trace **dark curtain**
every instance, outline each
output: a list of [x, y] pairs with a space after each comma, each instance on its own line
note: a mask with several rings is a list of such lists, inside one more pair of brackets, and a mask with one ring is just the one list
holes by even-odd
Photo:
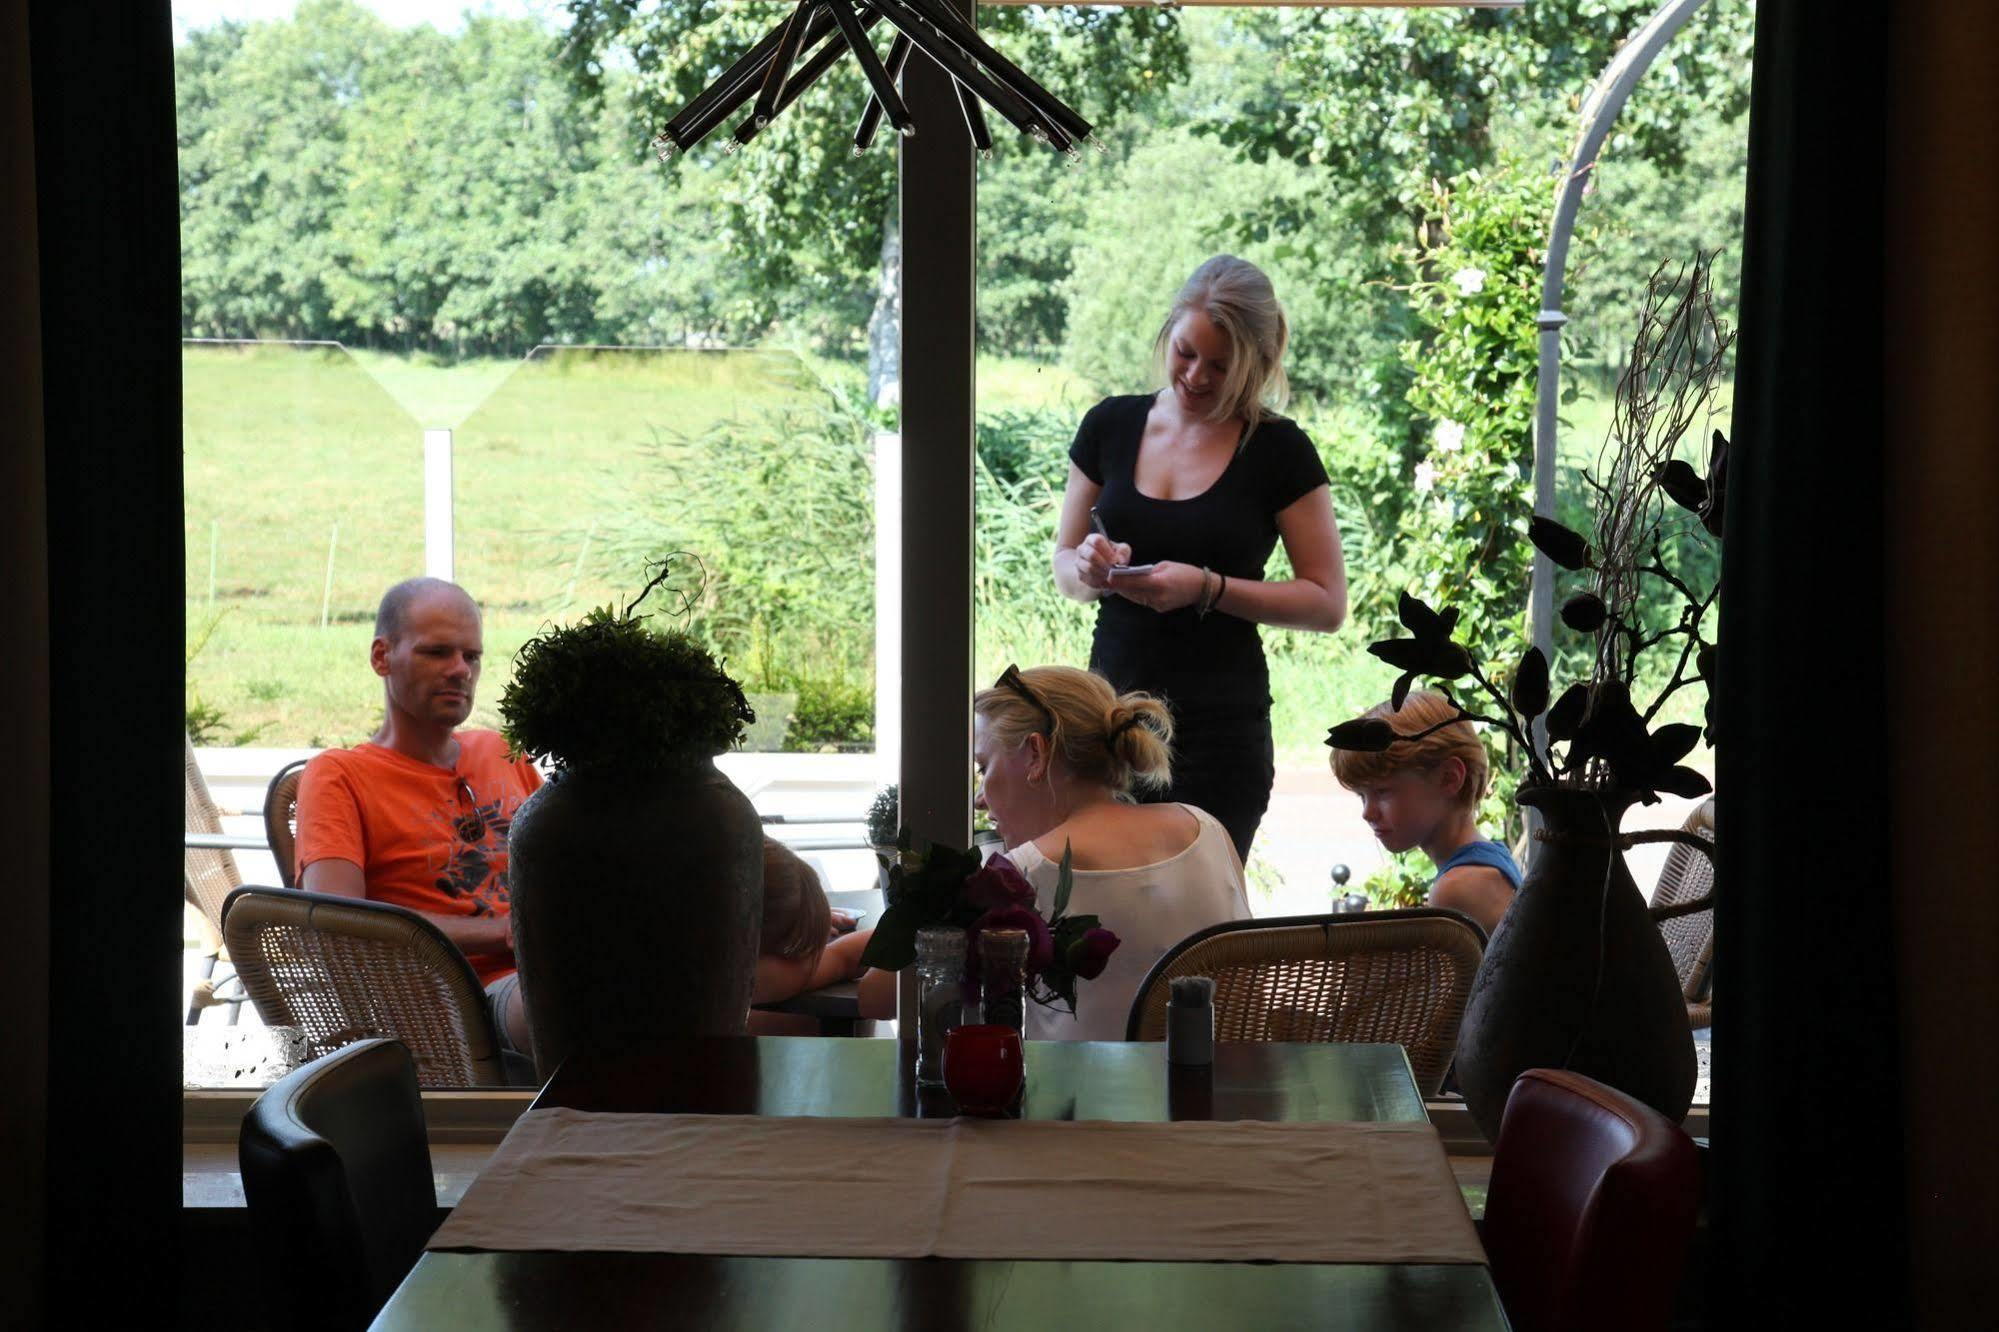
[[170, 13], [166, 0], [138, 0], [110, 7], [59, 0], [30, 0], [28, 20], [38, 230], [49, 618], [51, 755], [46, 780], [54, 877], [49, 885], [46, 1245], [50, 1324], [135, 1328], [172, 1320], [179, 1272], [179, 1082], [180, 796], [183, 630], [177, 174]]
[[1884, 466], [1884, 131], [1889, 95], [1888, 6], [1764, 0], [1758, 3], [1733, 450], [1730, 465], [1717, 701], [1718, 831], [1712, 1195], [1717, 1286], [1710, 1304], [1730, 1326], [1897, 1327], [1907, 1320], [1896, 966], [1888, 893], [1892, 800], [1886, 764], [1870, 754], [1887, 709]]

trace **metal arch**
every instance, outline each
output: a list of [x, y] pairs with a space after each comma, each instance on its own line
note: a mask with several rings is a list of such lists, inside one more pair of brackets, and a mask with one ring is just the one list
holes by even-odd
[[[1563, 169], [1545, 260], [1541, 308], [1537, 317], [1539, 339], [1533, 467], [1535, 513], [1553, 515], [1556, 500], [1559, 390], [1560, 334], [1568, 319], [1562, 308], [1569, 245], [1581, 201], [1603, 145], [1636, 83], [1661, 51], [1706, 0], [1667, 0], [1625, 43], [1585, 94], [1581, 110], [1581, 127], [1575, 147]], [[1529, 608], [1530, 642], [1553, 660], [1554, 567], [1537, 549], [1533, 558]], [[1534, 724], [1536, 743], [1545, 744], [1545, 727], [1539, 718]]]

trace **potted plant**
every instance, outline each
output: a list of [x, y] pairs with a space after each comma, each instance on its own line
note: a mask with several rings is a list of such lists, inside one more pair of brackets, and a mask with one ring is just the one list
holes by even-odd
[[[1624, 834], [1620, 821], [1633, 802], [1655, 803], [1661, 792], [1693, 798], [1712, 789], [1705, 776], [1681, 762], [1704, 737], [1700, 725], [1658, 721], [1666, 702], [1684, 688], [1713, 686], [1716, 652], [1705, 626], [1720, 580], [1701, 592], [1668, 562], [1669, 542], [1715, 542], [1721, 532], [1728, 444], [1716, 430], [1702, 474], [1677, 454], [1711, 404], [1732, 336], [1713, 315], [1705, 257], [1680, 274], [1653, 273], [1628, 369], [1619, 383], [1612, 434], [1588, 482], [1596, 502], [1590, 538], [1542, 515], [1531, 519], [1528, 536], [1555, 566], [1587, 581], [1561, 605], [1560, 620], [1589, 647], [1587, 675], [1554, 697], [1545, 654], [1529, 647], [1503, 689], [1453, 634], [1458, 614], [1404, 594], [1398, 617], [1410, 636], [1373, 643], [1370, 652], [1402, 671], [1391, 696], [1398, 709], [1415, 679], [1429, 679], [1456, 704], [1456, 720], [1476, 720], [1502, 729], [1527, 761], [1517, 800], [1543, 817], [1525, 882], [1488, 944], [1462, 1023], [1455, 1069], [1470, 1110], [1492, 1140], [1513, 1081], [1530, 1066], [1572, 1068], [1626, 1091], [1677, 1121], [1689, 1107], [1698, 1071], [1679, 981], [1657, 924], [1625, 866], [1622, 851], [1637, 841], [1681, 840], [1709, 850], [1704, 840], [1681, 833]], [[1326, 743], [1339, 749], [1380, 751], [1420, 736], [1399, 736], [1383, 718], [1361, 718], [1332, 727]], [[1645, 653], [1672, 652], [1672, 672], [1642, 709], [1634, 698]], [[1676, 615], [1646, 619], [1644, 600], [1662, 594], [1680, 603]], [[1466, 680], [1483, 699], [1476, 712], [1451, 691]], [[1670, 911], [1679, 915], [1707, 906], [1704, 898]]]
[[737, 684], [687, 632], [659, 627], [637, 608], [672, 575], [671, 558], [622, 612], [606, 605], [570, 625], [546, 630], [523, 646], [500, 704], [504, 732], [515, 749], [550, 765], [550, 780], [521, 807], [512, 825], [510, 882], [516, 948], [539, 1068], [545, 1075], [571, 1052], [623, 1047], [662, 1034], [739, 1034], [745, 1029], [763, 909], [761, 823], [749, 800], [714, 766], [713, 757], [734, 747], [754, 715]]
[[875, 855], [878, 869], [878, 888], [886, 894], [891, 868], [898, 857], [897, 832], [900, 820], [899, 787], [898, 783], [888, 783], [878, 790], [870, 805], [865, 818], [865, 832], [868, 845]]

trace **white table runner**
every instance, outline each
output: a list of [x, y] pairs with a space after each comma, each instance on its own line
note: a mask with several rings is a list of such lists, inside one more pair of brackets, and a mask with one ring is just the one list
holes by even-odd
[[602, 1114], [556, 1109], [523, 1115], [431, 1243], [431, 1249], [601, 1251], [818, 1257], [1415, 1263], [1484, 1263], [1484, 1256], [1436, 1132], [1428, 1123], [1107, 1122], [796, 1118], [720, 1115]]

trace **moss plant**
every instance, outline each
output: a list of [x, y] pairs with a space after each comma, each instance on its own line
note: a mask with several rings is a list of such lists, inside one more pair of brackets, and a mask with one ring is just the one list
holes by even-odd
[[630, 771], [678, 766], [694, 758], [709, 758], [736, 746], [754, 715], [738, 682], [725, 672], [710, 653], [684, 631], [656, 629], [635, 611], [637, 600], [621, 614], [607, 606], [592, 611], [575, 624], [547, 630], [524, 645], [516, 659], [513, 678], [499, 703], [503, 732], [515, 752], [550, 761], [556, 769], [607, 767]]

